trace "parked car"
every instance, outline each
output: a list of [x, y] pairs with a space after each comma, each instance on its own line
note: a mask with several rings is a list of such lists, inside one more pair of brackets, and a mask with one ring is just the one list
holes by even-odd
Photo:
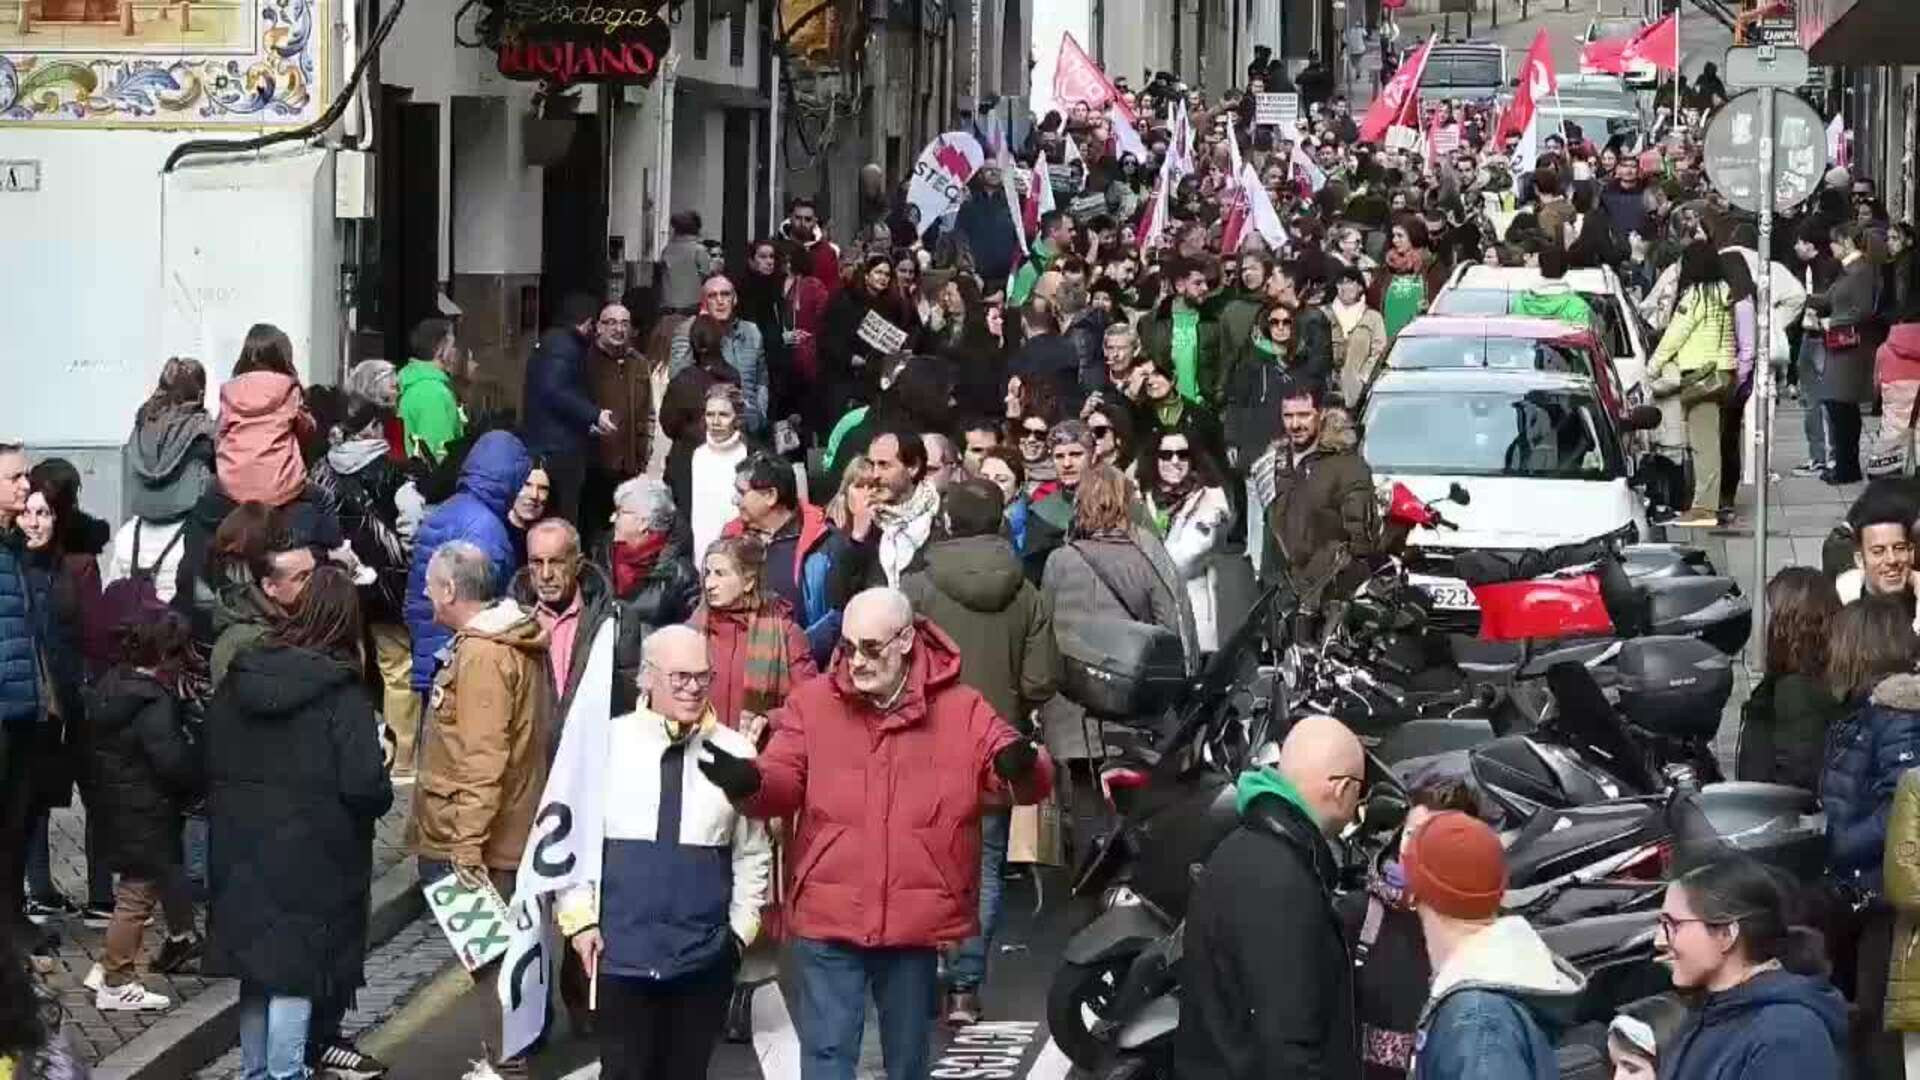
[[1386, 357], [1384, 370], [1484, 369], [1553, 372], [1583, 376], [1592, 380], [1602, 404], [1616, 420], [1623, 420], [1631, 407], [1623, 382], [1600, 337], [1591, 330], [1547, 319], [1489, 314], [1493, 317], [1464, 318], [1449, 314], [1423, 316], [1404, 328]]
[[[1594, 17], [1578, 40], [1582, 46], [1597, 40], [1613, 38], [1627, 39], [1641, 30], [1649, 23], [1642, 17], [1621, 15], [1613, 17]], [[1634, 88], [1649, 88], [1657, 83], [1658, 70], [1650, 61], [1639, 61], [1629, 67], [1624, 76], [1627, 85]], [[1607, 74], [1597, 72], [1582, 62], [1581, 74]]]
[[1508, 85], [1507, 51], [1505, 47], [1491, 42], [1438, 42], [1433, 45], [1420, 79], [1418, 92], [1422, 102], [1450, 99], [1465, 102], [1498, 100]]
[[1659, 423], [1657, 409], [1638, 406], [1623, 421], [1610, 413], [1593, 378], [1565, 372], [1461, 366], [1451, 369], [1387, 370], [1376, 379], [1362, 410], [1362, 452], [1379, 484], [1400, 482], [1425, 502], [1443, 499], [1457, 482], [1472, 494], [1470, 505], [1448, 508], [1457, 529], [1416, 529], [1409, 539], [1409, 578], [1429, 595], [1446, 628], [1472, 633], [1478, 622], [1473, 594], [1452, 571], [1453, 556], [1465, 550], [1513, 552], [1610, 537], [1633, 543], [1653, 538], [1643, 498], [1630, 482], [1636, 463], [1628, 440], [1634, 430]]
[[[1646, 366], [1652, 351], [1653, 337], [1616, 273], [1609, 267], [1568, 270], [1564, 281], [1586, 300], [1598, 319], [1600, 339], [1625, 390], [1625, 401], [1630, 406], [1646, 401], [1643, 383]], [[1430, 314], [1481, 318], [1506, 314], [1512, 295], [1538, 286], [1543, 279], [1536, 268], [1466, 264], [1456, 269], [1431, 306]]]

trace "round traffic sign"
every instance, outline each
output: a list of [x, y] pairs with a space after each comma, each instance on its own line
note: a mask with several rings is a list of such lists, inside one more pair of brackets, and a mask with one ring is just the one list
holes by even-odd
[[1774, 92], [1774, 136], [1775, 210], [1787, 211], [1806, 199], [1816, 190], [1827, 168], [1825, 126], [1816, 111], [1806, 101], [1789, 93], [1757, 90], [1740, 94], [1719, 109], [1709, 121], [1705, 141], [1705, 165], [1708, 177], [1731, 204], [1754, 213], [1761, 210], [1763, 163], [1761, 159], [1761, 93]]

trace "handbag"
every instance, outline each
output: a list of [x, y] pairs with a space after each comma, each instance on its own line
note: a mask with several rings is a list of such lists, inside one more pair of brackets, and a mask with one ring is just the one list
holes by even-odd
[[1732, 373], [1718, 368], [1714, 368], [1683, 376], [1678, 395], [1681, 404], [1686, 406], [1723, 401], [1732, 385]]
[[1856, 348], [1863, 342], [1859, 327], [1855, 326], [1828, 327], [1823, 333], [1823, 344], [1829, 350], [1844, 350]]

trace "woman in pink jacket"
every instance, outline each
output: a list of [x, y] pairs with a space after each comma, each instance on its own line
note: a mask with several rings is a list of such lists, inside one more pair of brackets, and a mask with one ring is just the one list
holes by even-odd
[[216, 472], [221, 489], [235, 502], [257, 501], [281, 507], [298, 499], [306, 486], [306, 471], [300, 448], [302, 439], [313, 433], [314, 421], [305, 408], [302, 390], [293, 364], [290, 338], [276, 326], [260, 323], [249, 329], [231, 378], [221, 387], [216, 446]]

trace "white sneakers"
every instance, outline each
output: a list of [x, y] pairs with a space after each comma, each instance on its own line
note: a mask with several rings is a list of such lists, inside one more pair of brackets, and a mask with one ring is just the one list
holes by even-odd
[[102, 1012], [125, 1011], [132, 1012], [165, 1010], [171, 1005], [171, 999], [151, 991], [136, 981], [117, 986], [110, 986], [103, 983], [95, 993], [95, 1008]]

